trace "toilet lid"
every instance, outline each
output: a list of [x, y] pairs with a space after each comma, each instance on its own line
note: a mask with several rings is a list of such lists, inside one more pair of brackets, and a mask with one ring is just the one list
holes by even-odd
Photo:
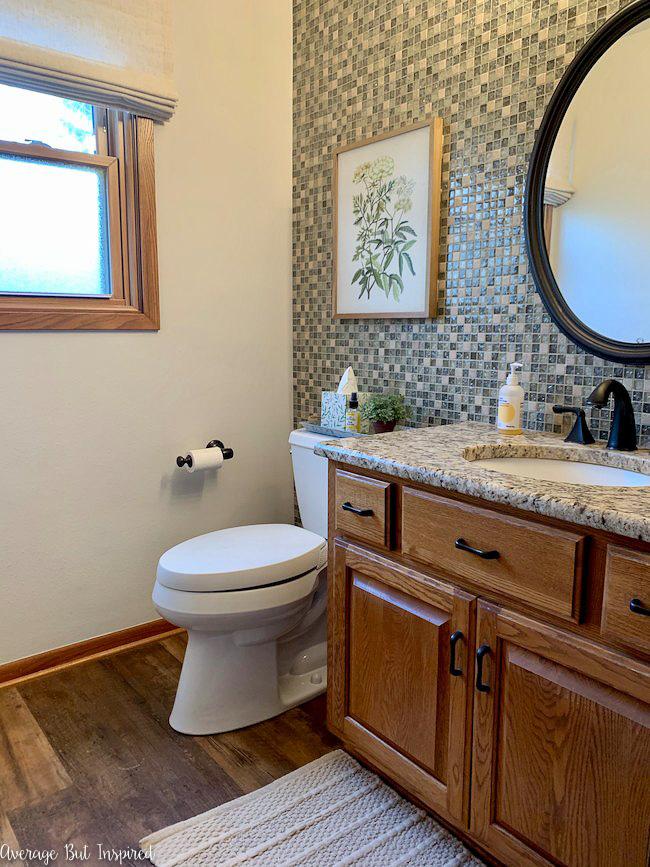
[[240, 590], [266, 586], [299, 576], [315, 568], [322, 568], [326, 562], [326, 542], [321, 536], [299, 527], [281, 524], [266, 524], [231, 528], [215, 531], [185, 541], [167, 551], [160, 559], [157, 571], [157, 579], [163, 586], [174, 589], [201, 592]]

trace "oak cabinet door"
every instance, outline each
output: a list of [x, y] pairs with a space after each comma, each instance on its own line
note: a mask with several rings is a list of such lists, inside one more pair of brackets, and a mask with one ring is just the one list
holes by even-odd
[[468, 804], [470, 682], [468, 668], [472, 661], [471, 629], [474, 597], [445, 584], [352, 545], [336, 542], [333, 580], [330, 586], [330, 675], [328, 699], [330, 725], [353, 749], [428, 806], [459, 823], [466, 823]]
[[479, 601], [476, 632], [477, 664], [474, 704], [471, 805], [471, 831], [508, 865], [549, 864], [573, 867], [647, 867], [650, 848], [650, 666], [590, 642]]

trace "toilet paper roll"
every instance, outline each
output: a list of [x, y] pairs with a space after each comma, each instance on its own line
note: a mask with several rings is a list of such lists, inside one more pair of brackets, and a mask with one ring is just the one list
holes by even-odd
[[219, 468], [224, 463], [223, 453], [220, 448], [216, 447], [190, 450], [188, 454], [192, 459], [192, 466], [185, 465], [185, 469], [192, 474], [193, 472]]

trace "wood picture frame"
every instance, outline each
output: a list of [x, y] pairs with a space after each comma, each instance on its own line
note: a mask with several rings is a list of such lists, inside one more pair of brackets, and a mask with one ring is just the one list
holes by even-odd
[[[443, 123], [441, 118], [437, 117], [336, 148], [334, 153], [332, 187], [333, 217], [333, 245], [332, 296], [333, 316], [337, 319], [357, 319], [432, 318], [437, 314], [437, 286], [439, 270], [441, 182], [442, 164]], [[360, 309], [349, 310], [350, 301], [342, 303], [339, 290], [343, 283], [339, 271], [342, 258], [340, 249], [342, 232], [339, 224], [341, 216], [340, 187], [341, 179], [340, 160], [342, 155], [428, 128], [428, 144], [426, 148], [426, 169], [428, 173], [426, 188], [426, 202], [427, 210], [425, 222], [427, 234], [426, 249], [423, 254], [426, 268], [421, 295], [421, 303], [400, 309], [395, 306], [399, 302], [393, 293], [396, 289], [401, 296], [407, 290], [403, 285], [401, 291], [395, 278], [404, 276], [401, 269], [399, 274], [383, 276], [388, 279], [388, 290], [374, 282], [374, 288], [383, 291], [386, 297], [386, 309], [363, 310], [360, 304]], [[362, 290], [358, 301], [366, 291], [369, 299], [371, 290]], [[347, 281], [346, 285], [350, 288], [355, 283]], [[384, 300], [374, 302], [375, 307]]]

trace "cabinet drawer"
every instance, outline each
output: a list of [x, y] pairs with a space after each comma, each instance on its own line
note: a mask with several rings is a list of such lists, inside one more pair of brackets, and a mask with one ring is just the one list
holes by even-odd
[[650, 652], [650, 555], [643, 554], [612, 546], [608, 549], [601, 626], [603, 635], [612, 640], [642, 651]]
[[496, 593], [501, 593], [567, 620], [578, 620], [579, 612], [584, 536], [465, 504], [440, 496], [405, 488], [403, 492], [402, 519], [402, 549], [404, 554], [440, 569], [447, 574], [459, 576]]
[[335, 531], [343, 533], [377, 546], [389, 548], [390, 518], [390, 483], [368, 478], [342, 470], [337, 470], [335, 480]]

